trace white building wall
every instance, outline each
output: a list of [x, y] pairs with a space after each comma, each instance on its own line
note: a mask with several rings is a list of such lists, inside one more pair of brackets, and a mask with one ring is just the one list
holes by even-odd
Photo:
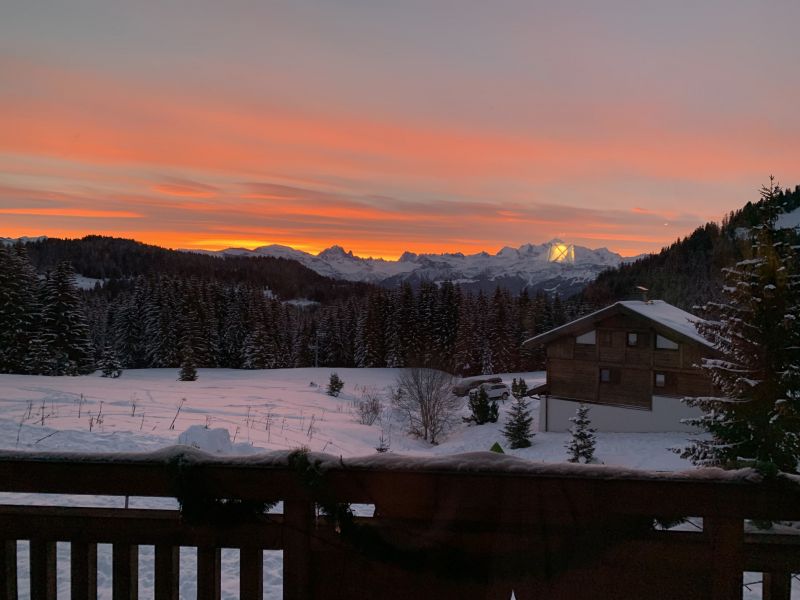
[[[686, 406], [680, 399], [672, 397], [652, 396], [652, 410], [646, 410], [588, 403], [591, 426], [602, 432], [668, 432], [681, 431], [692, 432], [696, 429], [681, 423], [681, 419], [700, 416], [702, 413], [699, 409]], [[539, 407], [539, 431], [565, 432], [573, 425], [568, 419], [574, 416], [580, 401], [541, 396]]]

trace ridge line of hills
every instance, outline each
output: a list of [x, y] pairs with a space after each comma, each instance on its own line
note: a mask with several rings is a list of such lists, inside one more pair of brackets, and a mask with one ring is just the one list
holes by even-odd
[[[627, 259], [604, 248], [593, 250], [576, 246], [574, 264], [548, 262], [548, 249], [558, 239], [541, 245], [525, 244], [517, 248], [506, 247], [495, 253], [403, 254], [398, 261], [359, 257], [336, 245], [315, 255], [275, 244], [254, 250], [230, 249], [216, 252], [171, 250], [126, 239], [92, 235], [74, 241], [55, 238], [21, 238], [35, 267], [41, 272], [53, 269], [58, 262], [68, 259], [79, 274], [90, 280], [117, 281], [143, 276], [165, 275], [206, 278], [265, 287], [280, 299], [305, 299], [322, 303], [353, 296], [362, 297], [377, 286], [391, 289], [407, 282], [413, 286], [450, 281], [468, 292], [490, 292], [499, 286], [513, 293], [542, 291], [567, 297], [575, 296], [589, 306], [604, 306], [614, 301], [641, 297], [637, 285], [648, 288], [650, 297], [664, 300], [688, 311], [716, 296], [721, 285], [723, 268], [740, 259], [742, 231], [761, 222], [763, 199], [727, 214], [721, 223], [709, 222], [656, 253]], [[800, 228], [800, 186], [782, 191], [770, 209], [777, 216], [777, 226], [784, 228]], [[9, 238], [0, 238], [0, 243], [14, 243]]]

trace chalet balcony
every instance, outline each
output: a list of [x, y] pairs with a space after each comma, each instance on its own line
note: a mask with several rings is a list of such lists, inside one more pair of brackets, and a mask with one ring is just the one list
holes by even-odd
[[[282, 550], [284, 599], [502, 598], [535, 599], [637, 598], [725, 599], [742, 598], [744, 571], [763, 572], [763, 598], [789, 599], [791, 573], [800, 571], [800, 536], [768, 533], [744, 525], [746, 519], [769, 521], [800, 520], [800, 482], [788, 475], [765, 481], [751, 471], [702, 470], [683, 473], [651, 473], [597, 466], [541, 465], [490, 453], [437, 458], [412, 459], [386, 455], [344, 460], [332, 456], [277, 453], [239, 459], [214, 457], [183, 446], [151, 454], [103, 455], [0, 453], [0, 487], [5, 503], [0, 505], [0, 600], [16, 600], [19, 594], [17, 541], [28, 540], [30, 597], [36, 600], [56, 599], [57, 584], [56, 542], [70, 544], [69, 588], [73, 600], [97, 598], [97, 544], [112, 544], [113, 599], [138, 598], [138, 545], [155, 546], [154, 587], [156, 599], [178, 599], [179, 578], [196, 578], [199, 600], [220, 598], [220, 553], [223, 548], [239, 549], [239, 590], [242, 600], [263, 598], [263, 551]], [[182, 498], [184, 510], [14, 505], [13, 493], [29, 493]], [[692, 531], [654, 527], [654, 519], [671, 520], [692, 516], [700, 525]], [[180, 572], [179, 548], [197, 548], [196, 571]], [[350, 518], [345, 502], [375, 505], [373, 517]], [[241, 509], [277, 500], [283, 504], [277, 515]], [[239, 500], [222, 505], [220, 499]]]

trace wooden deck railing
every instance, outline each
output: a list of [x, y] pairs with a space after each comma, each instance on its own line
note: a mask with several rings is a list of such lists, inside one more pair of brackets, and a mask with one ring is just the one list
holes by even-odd
[[[0, 492], [136, 496], [180, 496], [190, 489], [217, 498], [284, 501], [283, 513], [245, 522], [186, 522], [177, 511], [0, 505], [0, 600], [17, 600], [17, 540], [29, 540], [31, 599], [56, 599], [56, 542], [70, 542], [71, 599], [95, 599], [97, 594], [97, 543], [112, 543], [113, 599], [137, 598], [138, 545], [155, 545], [155, 598], [177, 599], [180, 546], [196, 547], [198, 599], [220, 598], [220, 548], [240, 549], [240, 598], [263, 598], [262, 563], [264, 550], [283, 550], [283, 597], [288, 599], [433, 598], [510, 598], [512, 588], [519, 600], [538, 598], [703, 598], [722, 599], [741, 598], [743, 571], [764, 572], [764, 598], [787, 600], [790, 596], [790, 573], [800, 571], [800, 536], [746, 532], [743, 520], [800, 520], [800, 484], [785, 477], [762, 482], [744, 473], [657, 474], [592, 467], [543, 466], [494, 455], [407, 460], [384, 456], [347, 460], [323, 458], [323, 475], [312, 482], [287, 464], [286, 453], [244, 460], [219, 459], [182, 447], [150, 455], [63, 455], [0, 453]], [[335, 526], [316, 515], [314, 498], [322, 494], [331, 501], [375, 504], [375, 517], [358, 519], [356, 531]], [[653, 518], [702, 517], [703, 531], [661, 531], [652, 527]]]

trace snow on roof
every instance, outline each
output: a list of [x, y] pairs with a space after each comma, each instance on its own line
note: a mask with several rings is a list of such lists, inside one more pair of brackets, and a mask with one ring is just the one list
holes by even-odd
[[620, 304], [649, 319], [705, 345], [711, 346], [711, 343], [698, 333], [696, 324], [704, 320], [661, 300], [646, 301], [621, 301]]
[[704, 320], [662, 300], [640, 301], [630, 300], [628, 301], [619, 301], [614, 304], [526, 340], [523, 345], [536, 341], [543, 342], [551, 340], [574, 329], [578, 325], [584, 323], [589, 327], [606, 316], [621, 311], [632, 312], [692, 340], [709, 347], [713, 347], [712, 343], [701, 336], [697, 329], [696, 324]]

